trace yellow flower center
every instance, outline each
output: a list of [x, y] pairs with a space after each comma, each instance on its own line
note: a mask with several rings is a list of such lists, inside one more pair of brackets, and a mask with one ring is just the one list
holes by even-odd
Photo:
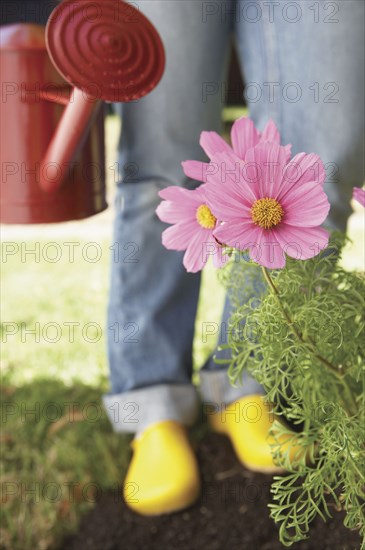
[[212, 229], [215, 227], [217, 219], [216, 218], [212, 213], [210, 209], [207, 205], [204, 204], [199, 206], [196, 212], [196, 218], [199, 224], [204, 228], [208, 229]]
[[272, 198], [264, 198], [256, 200], [251, 209], [251, 216], [254, 223], [265, 229], [269, 229], [279, 224], [283, 218], [284, 212], [282, 207], [279, 202]]

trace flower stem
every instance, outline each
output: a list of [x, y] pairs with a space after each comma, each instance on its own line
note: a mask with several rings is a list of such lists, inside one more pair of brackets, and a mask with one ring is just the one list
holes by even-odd
[[334, 365], [318, 353], [313, 342], [309, 337], [307, 342], [298, 330], [284, 306], [281, 300], [281, 297], [279, 292], [267, 269], [261, 265], [264, 277], [276, 299], [278, 304], [289, 327], [299, 341], [307, 346], [316, 358], [330, 370], [339, 380], [347, 395], [350, 399], [351, 404], [349, 408], [351, 414], [356, 414], [357, 410], [357, 404], [346, 382], [343, 378], [343, 376]]
[[342, 378], [342, 376], [339, 372], [335, 365], [334, 365], [316, 351], [314, 343], [311, 341], [306, 341], [300, 333], [282, 303], [279, 292], [266, 267], [261, 266], [265, 279], [273, 293], [276, 296], [278, 304], [289, 326], [294, 334], [300, 342], [309, 346], [311, 350], [317, 359], [328, 367], [338, 378]]

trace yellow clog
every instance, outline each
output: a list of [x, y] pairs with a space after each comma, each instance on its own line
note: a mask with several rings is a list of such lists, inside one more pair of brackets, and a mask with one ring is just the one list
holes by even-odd
[[147, 516], [165, 514], [186, 508], [196, 500], [200, 493], [200, 478], [197, 462], [184, 427], [176, 421], [167, 420], [149, 426], [141, 435], [132, 442], [133, 456], [124, 482], [123, 493], [126, 504], [137, 513]]
[[[220, 411], [208, 415], [209, 422], [214, 431], [227, 435], [230, 439], [236, 454], [241, 463], [247, 468], [254, 471], [264, 473], [276, 473], [283, 472], [284, 468], [273, 461], [271, 445], [276, 441], [268, 434], [274, 420], [278, 421], [278, 417], [271, 412], [269, 404], [265, 402], [261, 395], [250, 395], [228, 405]], [[289, 442], [295, 434], [288, 433], [278, 438], [282, 446], [280, 451], [282, 458], [287, 452], [289, 456], [284, 460], [299, 456], [303, 456], [305, 452], [302, 447], [295, 445], [291, 446]]]

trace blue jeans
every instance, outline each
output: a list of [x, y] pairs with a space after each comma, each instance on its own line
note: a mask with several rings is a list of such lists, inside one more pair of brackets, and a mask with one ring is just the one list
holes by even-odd
[[[326, 190], [332, 205], [329, 225], [344, 230], [350, 211], [350, 198], [353, 185], [361, 186], [363, 179], [364, 111], [364, 62], [362, 50], [364, 39], [364, 2], [357, 0], [276, 2], [259, 0], [229, 0], [207, 2], [200, 0], [141, 0], [138, 5], [160, 32], [166, 51], [166, 71], [158, 87], [144, 99], [122, 106], [123, 129], [118, 154], [120, 173], [117, 193], [114, 243], [119, 244], [119, 254], [113, 256], [108, 321], [108, 345], [111, 391], [105, 398], [106, 409], [116, 430], [134, 432], [143, 430], [148, 424], [170, 418], [190, 425], [196, 417], [199, 401], [196, 389], [192, 384], [192, 344], [200, 281], [199, 274], [186, 273], [182, 264], [182, 253], [165, 250], [161, 244], [161, 234], [165, 226], [154, 213], [160, 201], [158, 191], [168, 185], [192, 186], [196, 184], [184, 176], [180, 162], [187, 159], [206, 160], [198, 144], [201, 130], [221, 131], [221, 111], [224, 101], [228, 55], [231, 38], [235, 38], [245, 80], [245, 95], [253, 121], [261, 130], [271, 116], [282, 134], [282, 143], [293, 143], [293, 155], [301, 151], [318, 153], [326, 164], [327, 174]], [[232, 388], [225, 372], [210, 359], [200, 373], [200, 391], [203, 401], [222, 406], [242, 396], [263, 392], [256, 382], [246, 374], [241, 388]], [[230, 316], [230, 304], [226, 301], [222, 323]]]

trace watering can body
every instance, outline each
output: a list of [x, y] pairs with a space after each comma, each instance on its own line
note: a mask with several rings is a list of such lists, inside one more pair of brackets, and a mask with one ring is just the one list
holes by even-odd
[[[66, 82], [55, 68], [48, 54], [45, 41], [45, 27], [33, 24], [17, 24], [1, 27], [0, 57], [1, 69], [0, 135], [1, 182], [0, 209], [0, 222], [5, 223], [43, 223], [58, 222], [85, 218], [106, 209], [105, 192], [104, 123], [101, 101], [87, 102], [89, 120], [76, 148], [72, 140], [72, 128], [63, 134], [59, 127], [65, 108], [72, 116], [72, 101], [77, 102], [71, 86]], [[55, 144], [55, 136], [66, 148], [67, 154], [54, 162], [49, 152]]]
[[1, 178], [0, 223], [38, 223], [57, 222], [88, 217], [106, 208], [103, 108], [103, 101], [134, 101], [150, 93], [162, 77], [165, 63], [164, 49], [158, 33], [146, 17], [130, 4], [119, 0], [78, 1], [64, 0], [52, 12], [45, 27], [33, 24], [19, 24], [3, 26], [0, 30], [1, 95], [0, 106], [0, 144]]

